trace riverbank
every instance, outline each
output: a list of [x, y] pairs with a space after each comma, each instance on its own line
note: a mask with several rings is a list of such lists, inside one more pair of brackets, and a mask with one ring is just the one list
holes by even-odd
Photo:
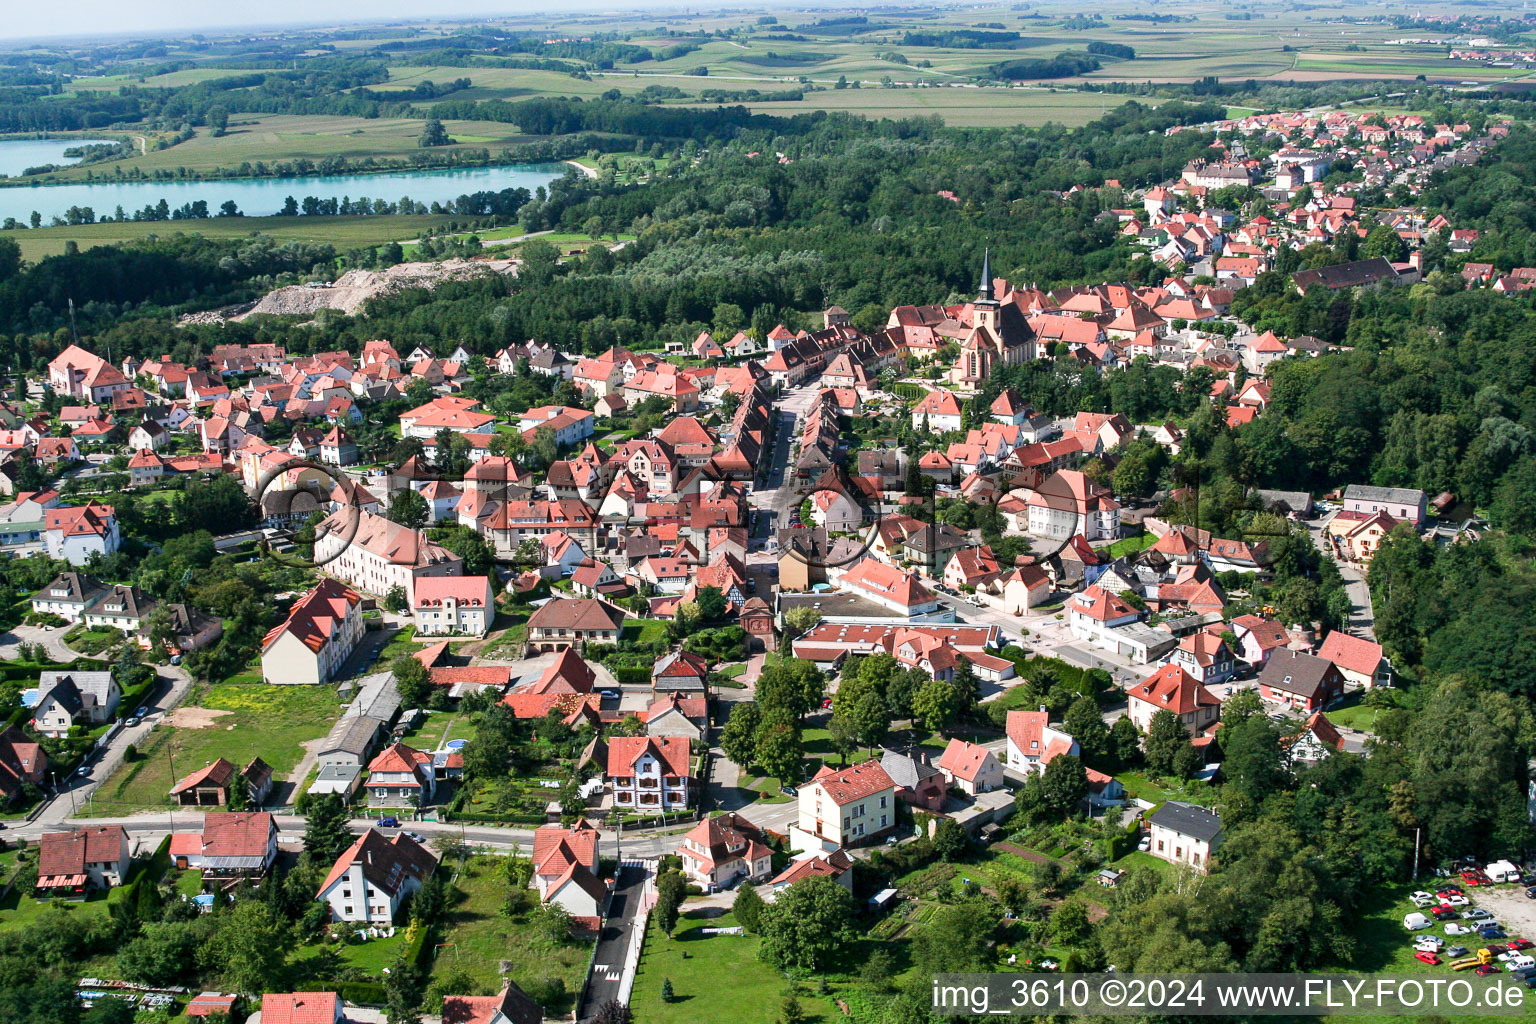
[[598, 171], [594, 168], [588, 166], [574, 159], [562, 161], [563, 163], [575, 168], [587, 178], [595, 180], [599, 177]]

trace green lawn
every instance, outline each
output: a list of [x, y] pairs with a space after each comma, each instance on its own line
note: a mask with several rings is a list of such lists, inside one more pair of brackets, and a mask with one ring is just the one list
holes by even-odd
[[559, 1016], [569, 1010], [584, 976], [591, 953], [589, 944], [572, 942], [554, 948], [539, 938], [526, 913], [514, 918], [504, 915], [503, 908], [509, 889], [505, 857], [484, 856], [471, 859], [454, 882], [451, 907], [432, 971], [434, 978], [462, 969], [480, 989], [489, 992], [498, 991], [503, 983], [498, 967], [502, 959], [512, 964], [508, 977], [527, 992], [549, 992], [552, 984], [560, 985], [568, 996], [559, 1002], [546, 998], [544, 1009], [548, 1016]]
[[392, 965], [406, 946], [406, 929], [404, 924], [397, 926], [394, 937], [371, 939], [362, 942], [320, 943], [302, 946], [295, 950], [289, 961], [295, 977], [306, 979], [317, 976], [317, 970], [322, 962], [321, 955], [326, 948], [335, 952], [344, 968], [353, 968], [366, 974], [369, 981], [380, 982], [384, 980], [383, 969]]
[[626, 619], [622, 628], [622, 640], [632, 642], [666, 642], [668, 638], [667, 624], [664, 620], [650, 619], [643, 620], [635, 619]]
[[1123, 870], [1128, 870], [1134, 867], [1149, 867], [1162, 873], [1167, 873], [1173, 870], [1173, 865], [1146, 852], [1134, 850], [1113, 862], [1113, 866]]
[[[682, 914], [672, 939], [664, 936], [653, 919], [649, 925], [630, 1004], [637, 1020], [649, 1024], [695, 1024], [723, 1022], [734, 1024], [770, 1024], [777, 1019], [786, 979], [756, 958], [760, 940], [755, 936], [701, 935], [704, 927], [732, 927], [736, 922], [730, 914], [711, 918], [699, 917], [696, 911]], [[827, 1001], [804, 995], [799, 999], [809, 1021], [842, 1019]], [[662, 1002], [660, 992], [663, 979], [670, 979], [675, 999], [671, 1004]]]
[[403, 655], [413, 654], [422, 649], [423, 645], [415, 641], [415, 626], [407, 626], [395, 634], [391, 639], [380, 651], [375, 661], [375, 666], [381, 668], [389, 666], [397, 658]]
[[1157, 542], [1157, 538], [1149, 533], [1138, 536], [1122, 538], [1108, 547], [1107, 552], [1111, 559], [1116, 559], [1123, 556], [1136, 554], [1152, 546]]
[[1336, 726], [1367, 732], [1373, 731], [1376, 718], [1381, 709], [1358, 703], [1349, 705], [1325, 712], [1325, 717]]
[[1157, 802], [1172, 799], [1207, 805], [1214, 801], [1215, 791], [1209, 784], [1197, 781], [1185, 782], [1172, 777], [1152, 776], [1139, 772], [1121, 772], [1116, 775], [1130, 797]]
[[94, 799], [81, 813], [108, 817], [168, 805], [168, 793], [175, 779], [191, 773], [220, 756], [241, 766], [258, 755], [272, 767], [278, 780], [285, 779], [303, 756], [302, 743], [324, 737], [342, 708], [330, 686], [276, 686], [244, 682], [207, 685], [189, 695], [181, 710], [204, 709], [229, 712], [206, 718], [206, 728], [184, 728], [161, 722], [145, 740], [134, 763], [122, 765], [96, 792]]

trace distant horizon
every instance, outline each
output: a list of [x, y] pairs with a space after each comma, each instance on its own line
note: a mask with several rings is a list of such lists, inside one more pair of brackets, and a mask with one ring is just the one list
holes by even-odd
[[[270, 0], [262, 6], [268, 16], [252, 22], [250, 6], [226, 0], [216, 0], [193, 9], [172, 0], [129, 0], [123, 3], [108, 3], [103, 0], [61, 0], [53, 5], [18, 8], [0, 24], [0, 38], [10, 44], [162, 37], [178, 33], [259, 31], [264, 32], [338, 26], [353, 26], [405, 21], [455, 21], [479, 17], [558, 16], [564, 13], [620, 12], [641, 9], [700, 11], [700, 5], [670, 0], [636, 0], [619, 7], [610, 0], [572, 0], [558, 14], [542, 6], [522, 5], [516, 0], [454, 0], [452, 11], [435, 9], [416, 0], [342, 0], [328, 8], [333, 17], [315, 18], [315, 5], [299, 0]], [[81, 24], [94, 26], [90, 32], [79, 31]]]

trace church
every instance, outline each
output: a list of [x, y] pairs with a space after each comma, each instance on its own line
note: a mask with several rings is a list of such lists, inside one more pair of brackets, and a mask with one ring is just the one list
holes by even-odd
[[989, 249], [984, 256], [978, 298], [956, 312], [956, 319], [970, 328], [961, 340], [961, 352], [949, 374], [949, 382], [958, 390], [975, 390], [989, 377], [996, 366], [1016, 364], [1035, 359], [1037, 354], [1036, 338], [1023, 310], [1014, 301], [1002, 302], [997, 297], [997, 284], [991, 274]]

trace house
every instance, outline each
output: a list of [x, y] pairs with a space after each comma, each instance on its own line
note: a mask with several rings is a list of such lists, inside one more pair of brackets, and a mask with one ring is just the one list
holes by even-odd
[[359, 447], [349, 434], [339, 426], [334, 426], [319, 442], [319, 455], [321, 463], [343, 467], [354, 465], [360, 460]]
[[417, 636], [440, 635], [486, 636], [495, 617], [494, 595], [490, 576], [458, 576], [428, 577], [417, 579], [412, 605]]
[[338, 858], [317, 893], [317, 898], [330, 906], [332, 920], [356, 923], [390, 925], [404, 900], [418, 889], [437, 867], [437, 860], [426, 848], [403, 832], [388, 840], [371, 827]]
[[1220, 701], [1196, 679], [1176, 663], [1162, 667], [1142, 681], [1127, 689], [1128, 715], [1139, 731], [1147, 734], [1154, 714], [1166, 710], [1177, 716], [1185, 732], [1192, 738], [1208, 731], [1220, 717]]
[[479, 411], [480, 402], [456, 396], [440, 396], [423, 405], [402, 413], [399, 420], [403, 437], [412, 437], [424, 440], [432, 439], [443, 429], [462, 434], [489, 432], [495, 421], [495, 416]]
[[1235, 656], [1218, 635], [1208, 631], [1202, 630], [1182, 638], [1174, 649], [1165, 656], [1165, 663], [1178, 666], [1203, 685], [1213, 685], [1228, 681], [1236, 672], [1238, 664]]
[[209, 811], [204, 816], [202, 832], [173, 832], [169, 852], [172, 863], [178, 870], [197, 870], [203, 872], [204, 887], [214, 887], [242, 879], [263, 878], [271, 868], [277, 855], [277, 827], [273, 815], [266, 812]]
[[696, 783], [692, 772], [689, 741], [682, 737], [628, 737], [616, 736], [608, 740], [605, 752], [604, 775], [611, 789], [616, 807], [645, 811], [684, 810], [691, 806], [696, 796]]
[[844, 850], [838, 849], [824, 854], [807, 852], [798, 856], [780, 873], [772, 878], [769, 883], [775, 893], [799, 881], [812, 877], [829, 877], [851, 892], [853, 887], [853, 860]]
[[171, 798], [180, 806], [227, 806], [234, 786], [244, 785], [246, 800], [258, 806], [270, 791], [273, 771], [260, 757], [254, 758], [243, 770], [220, 756], [202, 768], [178, 780], [170, 791]]
[[893, 781], [897, 798], [910, 805], [928, 811], [941, 811], [947, 796], [947, 779], [941, 770], [929, 762], [927, 751], [904, 754], [891, 750], [884, 750], [879, 764]]
[[543, 826], [535, 830], [531, 861], [533, 866], [532, 885], [537, 888], [541, 901], [560, 906], [575, 919], [594, 921], [600, 919], [605, 909], [608, 895], [607, 885], [599, 876], [600, 832], [584, 820], [579, 819], [571, 826]]
[[41, 744], [32, 740], [16, 726], [7, 726], [0, 730], [0, 798], [7, 804], [22, 796], [27, 787], [39, 787], [44, 780], [48, 767], [48, 756]]
[[31, 599], [32, 610], [37, 613], [56, 615], [68, 622], [75, 623], [83, 621], [86, 611], [106, 594], [105, 585], [82, 573], [67, 571], [62, 573], [47, 585], [35, 592]]
[[267, 633], [262, 645], [262, 676], [268, 684], [318, 684], [329, 680], [345, 662], [363, 636], [362, 599], [358, 593], [335, 579], [324, 579], [292, 606], [286, 619]]
[[85, 624], [90, 628], [112, 628], [128, 632], [136, 631], [155, 606], [156, 602], [136, 586], [114, 585], [107, 588], [105, 592], [85, 614]]
[[840, 589], [854, 594], [882, 608], [911, 620], [920, 620], [940, 611], [940, 604], [936, 597], [911, 574], [873, 558], [865, 558], [842, 573], [837, 582]]
[[416, 580], [423, 577], [463, 575], [463, 562], [459, 557], [419, 532], [359, 508], [341, 507], [334, 511], [315, 527], [314, 561], [329, 574], [364, 592], [384, 596], [398, 586], [412, 602]]
[[1260, 697], [1288, 705], [1296, 709], [1311, 712], [1320, 710], [1342, 695], [1344, 687], [1344, 677], [1332, 661], [1303, 652], [1288, 649], [1275, 652], [1265, 664], [1258, 677]]
[[1148, 817], [1149, 837], [1149, 852], [1154, 856], [1177, 865], [1188, 865], [1203, 874], [1208, 871], [1211, 858], [1215, 853], [1221, 840], [1222, 826], [1220, 817], [1209, 809], [1185, 802], [1169, 800], [1163, 803]]
[[584, 599], [561, 599], [551, 600], [534, 611], [527, 624], [531, 649], [536, 652], [546, 653], [583, 642], [596, 643], [617, 643], [622, 630], [623, 613], [598, 599]]
[[1089, 789], [1088, 801], [1091, 810], [1101, 810], [1122, 805], [1125, 801], [1125, 791], [1122, 784], [1117, 779], [1091, 768], [1085, 768]]
[[1427, 497], [1424, 491], [1416, 489], [1374, 486], [1351, 484], [1344, 490], [1343, 511], [1354, 513], [1383, 513], [1397, 521], [1409, 521], [1417, 530], [1423, 526], [1427, 513]]
[[262, 996], [259, 1018], [262, 1024], [346, 1024], [341, 998], [334, 992], [301, 992], [277, 994], [269, 993]]
[[[1400, 274], [1391, 262], [1380, 256], [1369, 259], [1319, 268], [1299, 271], [1292, 274], [1292, 281], [1298, 292], [1303, 295], [1315, 288], [1332, 291], [1344, 288], [1369, 287], [1376, 285], [1394, 285], [1408, 281], [1410, 275]], [[1417, 280], [1418, 275], [1416, 271], [1411, 275], [1411, 280]]]
[[183, 1009], [183, 1015], [190, 1019], [201, 1021], [215, 1014], [220, 1014], [223, 1020], [232, 1019], [236, 1011], [236, 1005], [242, 1000], [238, 994], [223, 994], [211, 991], [204, 991], [193, 997]]
[[1080, 751], [1078, 742], [1068, 734], [1049, 725], [1049, 712], [1044, 710], [1028, 711], [1015, 709], [1008, 712], [1005, 722], [1007, 769], [1023, 775], [1043, 771], [1046, 765], [1058, 755], [1077, 756]]
[[977, 744], [952, 737], [936, 765], [950, 784], [970, 796], [974, 796], [1002, 787], [1004, 780], [1004, 770], [1002, 764], [990, 750]]
[[694, 693], [702, 695], [707, 690], [708, 662], [697, 655], [679, 650], [665, 656], [655, 664], [652, 672], [651, 683], [653, 699], [662, 694], [681, 693]]
[[1331, 661], [1339, 670], [1348, 686], [1367, 689], [1383, 685], [1391, 685], [1392, 671], [1390, 660], [1385, 657], [1381, 646], [1372, 641], [1335, 630], [1328, 634], [1318, 652], [1318, 657]]
[[1289, 634], [1282, 625], [1273, 620], [1250, 614], [1234, 618], [1228, 625], [1238, 643], [1238, 656], [1250, 666], [1262, 666], [1275, 650], [1285, 648], [1290, 642]]
[[104, 557], [118, 550], [120, 539], [117, 519], [114, 508], [91, 501], [84, 506], [51, 508], [45, 511], [44, 536], [46, 551], [50, 558], [67, 561], [72, 565], [83, 566], [94, 553]]
[[556, 658], [533, 683], [520, 686], [518, 692], [533, 694], [590, 694], [594, 688], [595, 674], [585, 660], [571, 646], [560, 649]]
[[800, 788], [797, 799], [797, 825], [791, 830], [791, 846], [793, 850], [829, 853], [844, 847], [872, 841], [895, 829], [897, 822], [895, 783], [879, 762], [872, 760], [838, 771], [824, 766], [809, 783]]
[[1282, 741], [1289, 759], [1293, 765], [1314, 764], [1345, 749], [1344, 741], [1337, 729], [1319, 710], [1310, 716], [1301, 732]]
[[71, 343], [48, 364], [48, 380], [53, 391], [61, 395], [68, 395], [95, 404], [109, 401], [114, 393], [132, 387], [132, 382], [106, 360]]
[[772, 851], [768, 845], [765, 833], [739, 814], [728, 812], [721, 815], [705, 818], [684, 836], [679, 851], [685, 876], [705, 888], [725, 888], [740, 878], [751, 884], [766, 881], [772, 873]]
[[1059, 470], [1043, 480], [1038, 487], [1026, 491], [1024, 498], [1027, 508], [1027, 524], [1024, 531], [1032, 536], [1061, 540], [1080, 535], [1091, 541], [1117, 539], [1120, 531], [1120, 507], [1108, 490], [1096, 484], [1082, 473], [1075, 470]]
[[435, 780], [432, 755], [397, 742], [383, 750], [369, 762], [366, 783], [370, 807], [402, 808], [407, 807], [420, 808], [429, 804], [435, 792]]
[[82, 899], [91, 888], [109, 888], [123, 884], [129, 874], [131, 859], [127, 832], [122, 826], [113, 825], [89, 827], [66, 833], [44, 833], [39, 842], [35, 893], [38, 899], [58, 898]]
[[48, 670], [41, 673], [38, 683], [38, 698], [32, 709], [32, 728], [41, 735], [56, 739], [66, 737], [73, 725], [87, 726], [107, 722], [113, 718], [122, 696], [121, 688], [114, 678], [111, 670], [98, 671]]
[[708, 728], [708, 699], [703, 696], [687, 696], [682, 693], [671, 693], [656, 700], [647, 708], [643, 717], [647, 736], [658, 737], [681, 737], [693, 742], [701, 742], [705, 740]]
[[924, 430], [934, 435], [963, 430], [963, 410], [958, 397], [952, 392], [941, 388], [929, 392], [912, 410], [912, 425], [914, 430]]
[[474, 996], [444, 995], [441, 1019], [442, 1024], [542, 1024], [544, 1017], [543, 1008], [513, 983], [506, 980], [506, 986], [500, 993], [490, 996]]

